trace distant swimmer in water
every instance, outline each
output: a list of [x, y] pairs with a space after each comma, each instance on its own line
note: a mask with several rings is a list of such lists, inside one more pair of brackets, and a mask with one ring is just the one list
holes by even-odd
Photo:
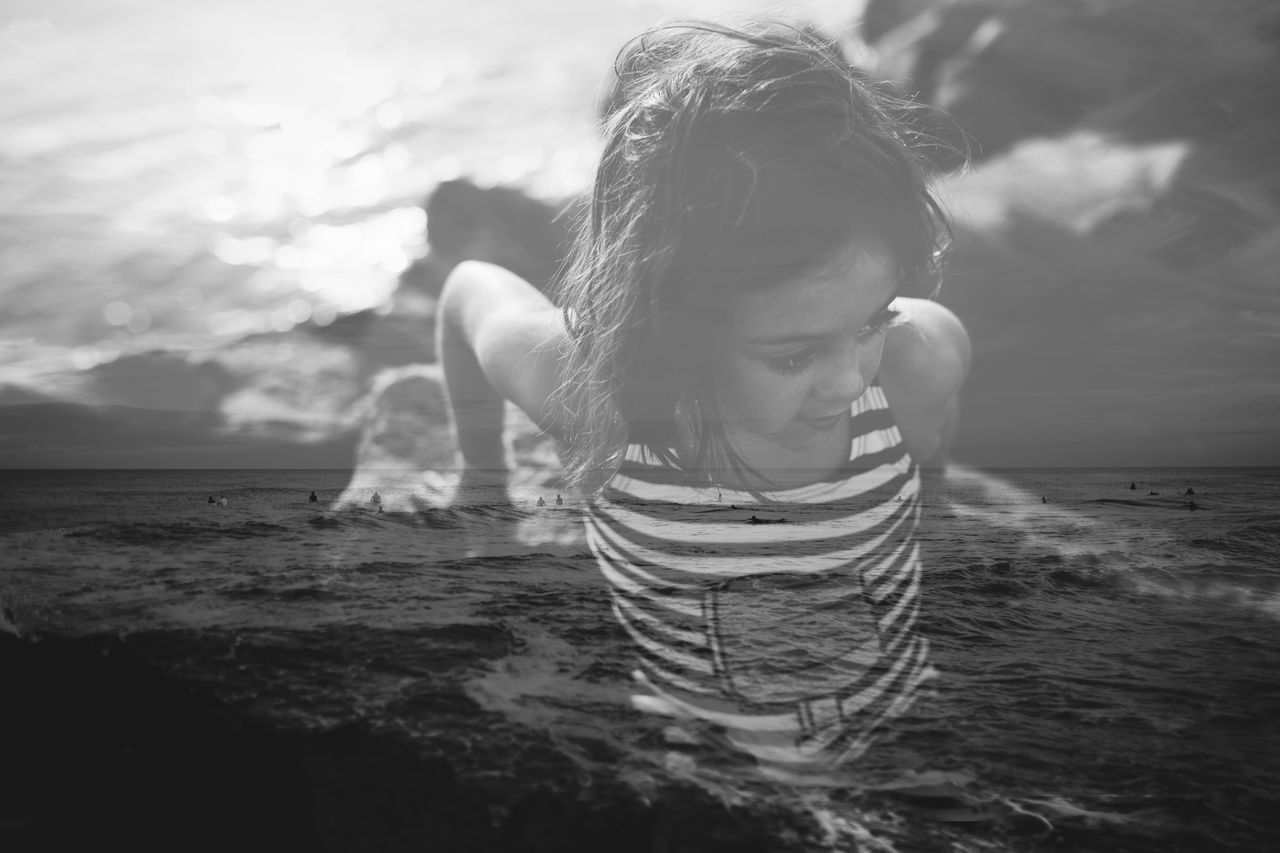
[[1148, 494], [1150, 496], [1159, 496], [1159, 493], [1154, 491], [1149, 491]]
[[1195, 495], [1195, 490], [1192, 488], [1187, 488], [1185, 492], [1185, 495]]
[[1048, 504], [1047, 497], [1042, 496], [1042, 504]]
[[1131, 483], [1129, 487], [1130, 490], [1136, 490], [1136, 483], [1132, 482]]
[[370, 500], [370, 504], [381, 506], [382, 502], [382, 499], [379, 493], [375, 491], [372, 496]]
[[315, 492], [313, 491], [309, 494], [308, 503], [314, 503], [318, 502], [318, 498]]
[[207, 500], [208, 504], [212, 505], [217, 503], [216, 499], [211, 495], [210, 495]]
[[541, 507], [545, 507], [546, 503], [543, 497], [539, 496], [536, 503], [536, 506]]
[[1193, 500], [1189, 502], [1188, 509], [1193, 512], [1199, 508], [1195, 501]]
[[564, 502], [560, 494], [557, 494], [555, 502], [555, 506], [562, 506]]

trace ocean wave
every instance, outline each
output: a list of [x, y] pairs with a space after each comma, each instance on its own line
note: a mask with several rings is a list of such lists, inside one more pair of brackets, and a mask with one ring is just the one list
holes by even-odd
[[1217, 536], [1191, 539], [1188, 544], [1193, 547], [1213, 550], [1230, 557], [1266, 558], [1268, 562], [1280, 551], [1280, 522], [1264, 523], [1231, 529]]
[[294, 602], [336, 602], [349, 597], [345, 590], [328, 589], [323, 583], [311, 584], [294, 584], [279, 588], [274, 588], [252, 583], [242, 583], [219, 590], [219, 594], [227, 598], [235, 600], [253, 601], [271, 599]]
[[63, 535], [68, 538], [89, 538], [116, 544], [150, 546], [170, 542], [214, 541], [227, 538], [241, 539], [263, 537], [275, 537], [291, 531], [288, 527], [261, 521], [248, 521], [229, 524], [199, 524], [175, 521], [162, 523], [121, 523], [97, 525], [87, 528], [68, 531]]
[[[440, 529], [467, 529], [494, 523], [516, 524], [535, 517], [550, 508], [532, 510], [509, 503], [469, 504], [446, 507], [424, 507], [409, 511], [395, 510], [374, 511], [361, 506], [346, 507], [312, 517], [307, 523], [319, 528], [368, 527], [390, 524], [405, 524]], [[575, 511], [558, 508], [550, 511], [567, 516]]]
[[593, 583], [597, 582], [594, 558], [575, 549], [567, 549], [565, 553], [559, 554], [546, 551], [533, 551], [525, 550], [513, 553], [480, 554], [432, 563], [432, 570], [451, 571], [466, 573], [519, 570], [526, 572], [531, 580], [543, 581], [568, 573], [579, 576], [587, 575]]
[[[1083, 501], [1083, 503], [1114, 507], [1126, 507], [1138, 509], [1161, 509], [1187, 511], [1189, 500], [1180, 496], [1174, 497], [1163, 497], [1156, 495], [1157, 500], [1145, 499], [1096, 498]], [[1197, 508], [1202, 510], [1209, 508], [1197, 502]]]

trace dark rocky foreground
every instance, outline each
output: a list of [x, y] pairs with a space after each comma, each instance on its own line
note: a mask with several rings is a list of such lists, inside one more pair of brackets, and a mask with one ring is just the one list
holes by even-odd
[[[320, 731], [292, 731], [239, 713], [188, 682], [169, 677], [134, 647], [171, 645], [173, 638], [143, 637], [136, 641], [102, 637], [31, 642], [0, 632], [0, 669], [5, 675], [5, 698], [0, 718], [6, 737], [4, 772], [0, 777], [0, 847], [10, 852], [90, 849], [169, 850], [594, 851], [777, 851], [814, 849], [821, 827], [779, 807], [731, 808], [694, 786], [670, 781], [644, 797], [616, 780], [582, 777], [534, 733], [522, 733], [520, 748], [510, 752], [510, 732], [472, 740], [472, 748], [429, 752], [388, 726], [372, 720]], [[475, 712], [461, 694], [442, 693], [416, 711], [446, 727]], [[507, 769], [506, 783], [471, 781], [485, 767]]]

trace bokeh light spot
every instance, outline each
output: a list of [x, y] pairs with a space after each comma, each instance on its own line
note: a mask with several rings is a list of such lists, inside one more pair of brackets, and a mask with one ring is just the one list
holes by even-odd
[[393, 101], [385, 101], [376, 108], [375, 117], [378, 123], [383, 127], [389, 129], [393, 129], [400, 126], [404, 120], [404, 111], [402, 107]]
[[277, 332], [287, 332], [293, 325], [288, 316], [286, 311], [282, 309], [277, 309], [271, 313], [270, 320], [271, 328]]
[[458, 178], [462, 175], [462, 168], [460, 162], [455, 158], [448, 156], [438, 158], [431, 163], [430, 171], [432, 176], [437, 182], [441, 182]]
[[72, 363], [76, 369], [83, 370], [90, 369], [97, 365], [98, 361], [96, 348], [92, 346], [79, 346], [74, 349], [71, 354]]
[[127, 325], [128, 330], [135, 334], [140, 334], [148, 330], [151, 326], [151, 317], [149, 312], [144, 309], [135, 309]]
[[108, 303], [103, 310], [103, 315], [107, 323], [113, 326], [123, 326], [129, 323], [134, 311], [127, 303], [118, 300]]
[[96, 361], [100, 364], [106, 364], [114, 361], [120, 356], [122, 349], [120, 345], [115, 341], [108, 338], [101, 341], [96, 345]]
[[327, 326], [333, 323], [336, 318], [336, 310], [333, 306], [326, 303], [322, 303], [317, 305], [313, 308], [311, 318], [312, 322], [319, 326]]
[[308, 300], [301, 298], [296, 298], [287, 305], [287, 314], [294, 324], [306, 322], [312, 316], [312, 305]]
[[236, 214], [236, 203], [227, 196], [216, 196], [208, 201], [205, 208], [206, 216], [213, 222], [224, 222], [229, 220]]
[[302, 255], [298, 248], [292, 245], [279, 246], [275, 253], [275, 262], [276, 266], [283, 270], [294, 270], [299, 268], [302, 263]]

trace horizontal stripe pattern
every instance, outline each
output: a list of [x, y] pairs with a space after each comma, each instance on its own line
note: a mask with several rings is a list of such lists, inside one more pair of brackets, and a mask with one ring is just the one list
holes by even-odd
[[[852, 437], [848, 462], [817, 483], [765, 493], [765, 502], [745, 492], [709, 487], [682, 483], [680, 473], [644, 459], [640, 447], [630, 447], [624, 464], [585, 514], [587, 540], [610, 589], [614, 613], [634, 643], [639, 658], [636, 677], [647, 693], [637, 705], [713, 724], [724, 742], [761, 760], [797, 769], [830, 767], [862, 755], [885, 724], [906, 711], [934, 672], [928, 661], [928, 642], [912, 633], [918, 615], [921, 574], [920, 551], [915, 539], [919, 516], [919, 479], [879, 385], [874, 385], [851, 407]], [[724, 511], [730, 504], [783, 517], [788, 505], [803, 504], [802, 523], [750, 525]]]

